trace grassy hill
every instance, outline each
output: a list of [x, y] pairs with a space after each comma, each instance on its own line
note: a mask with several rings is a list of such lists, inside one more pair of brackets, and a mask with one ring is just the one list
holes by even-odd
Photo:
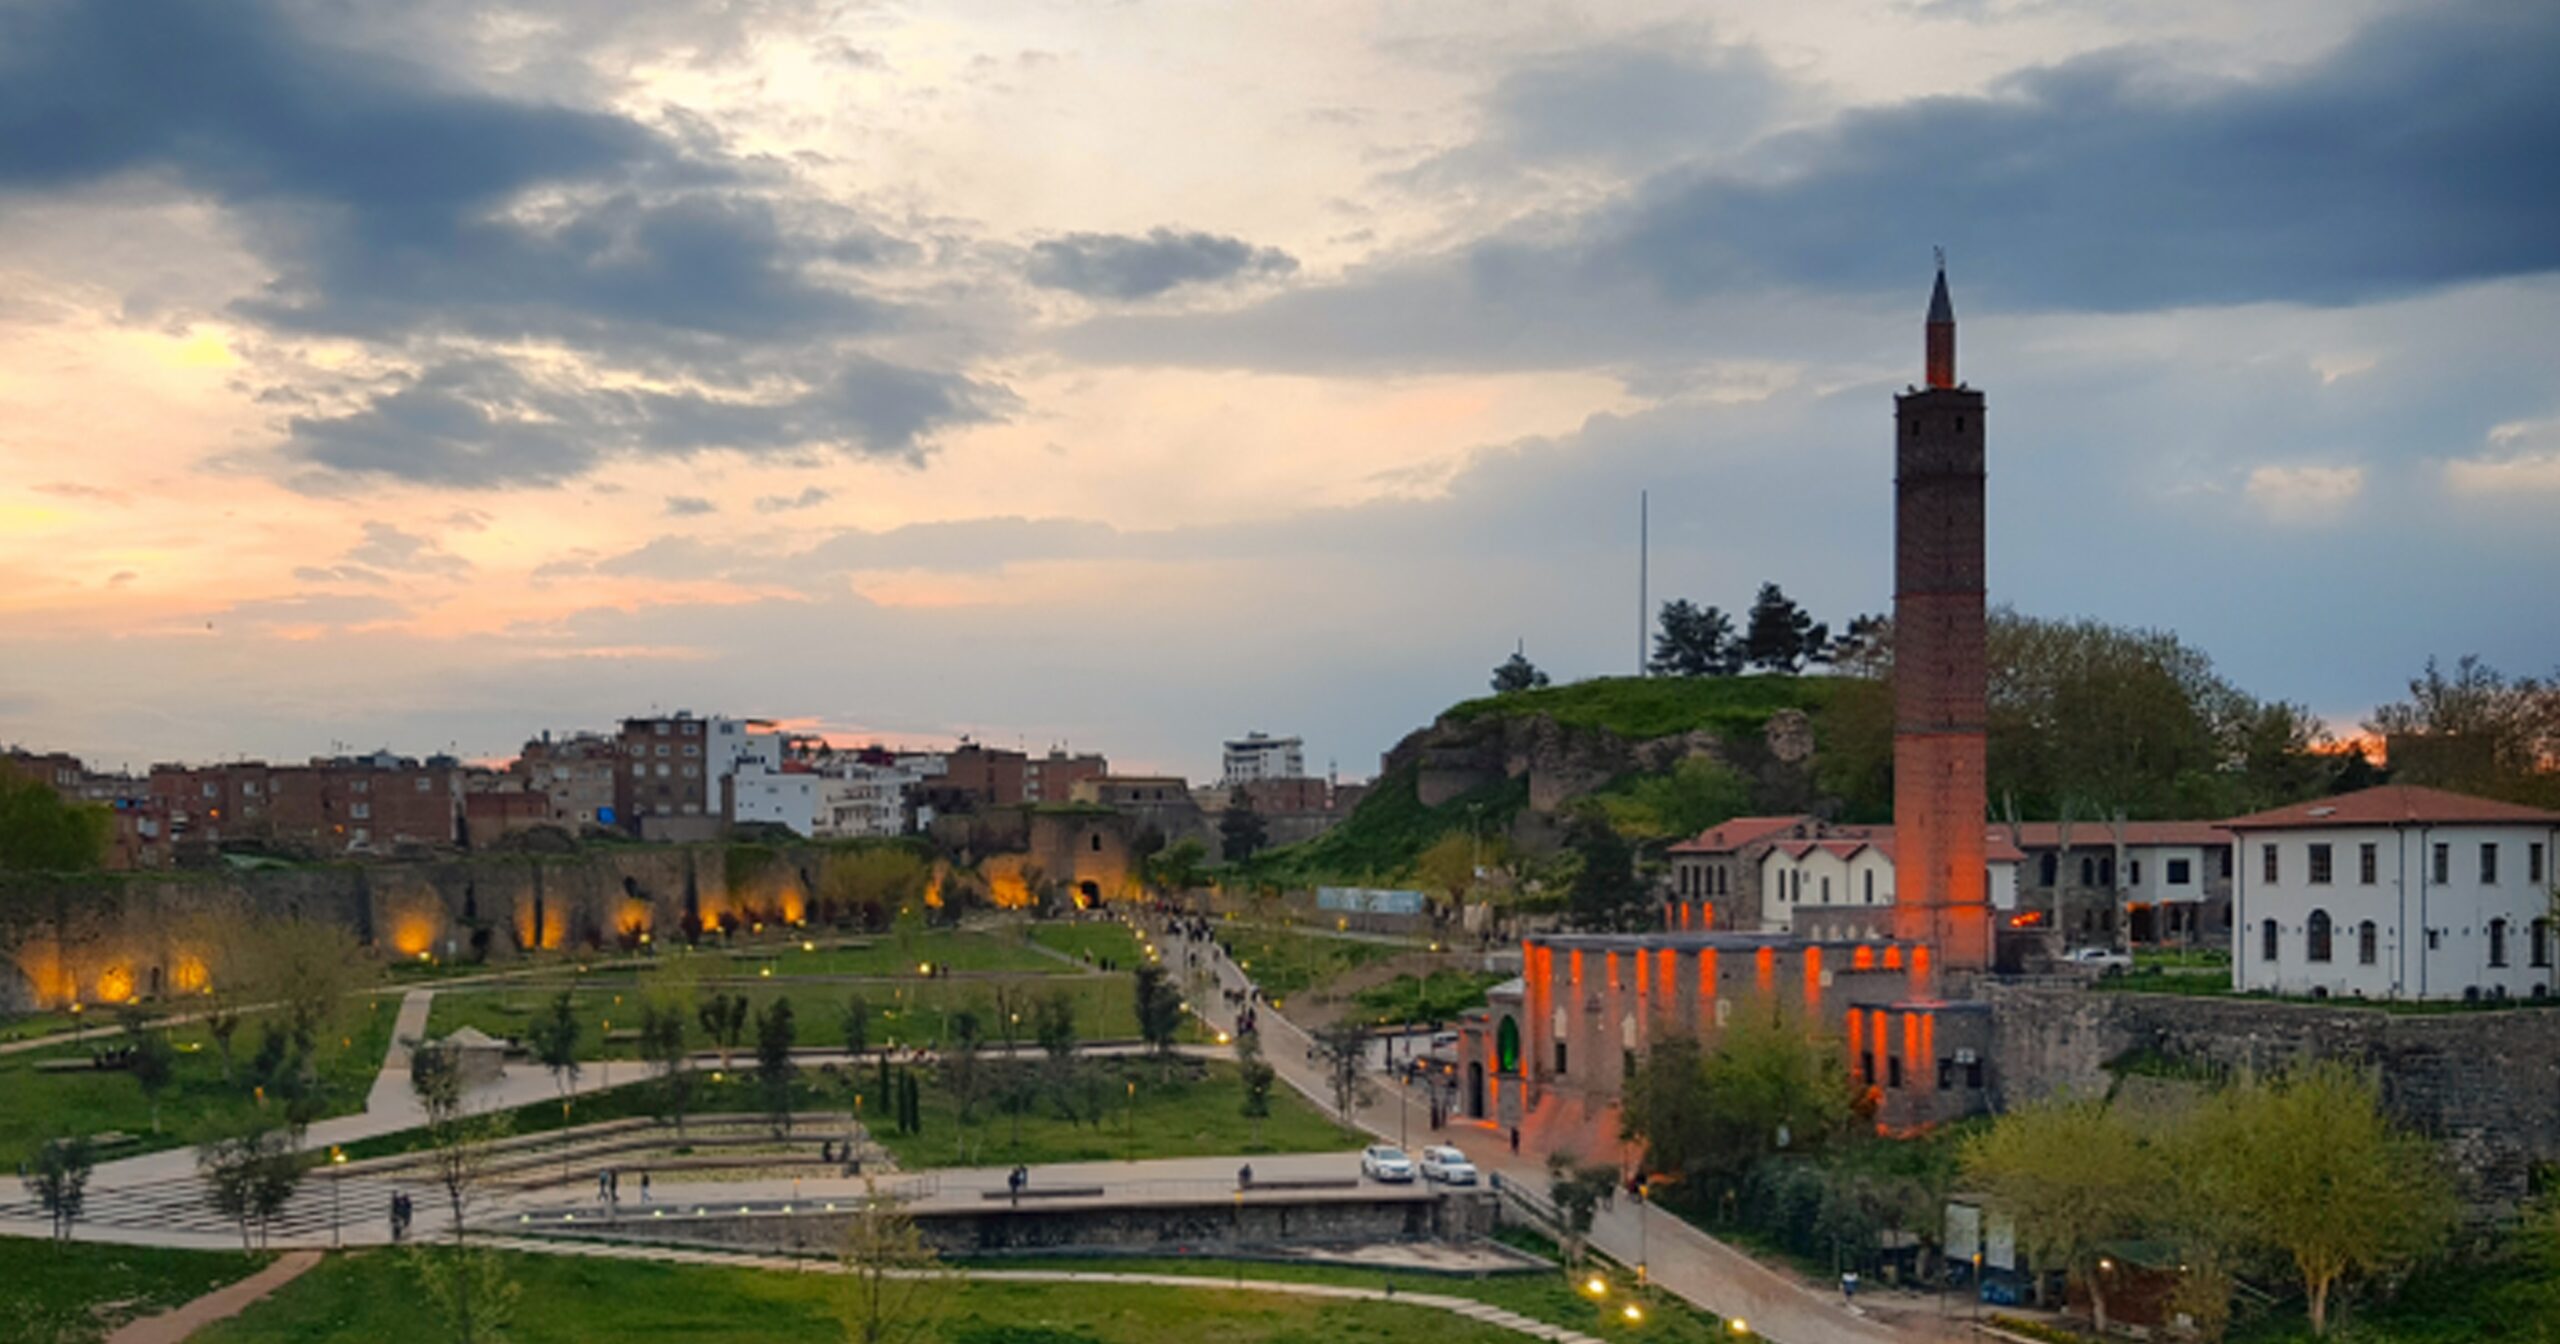
[[[1565, 728], [1606, 732], [1631, 743], [1702, 730], [1734, 743], [1756, 743], [1772, 714], [1796, 708], [1814, 716], [1819, 736], [1825, 709], [1840, 697], [1843, 681], [1822, 677], [1749, 676], [1725, 678], [1604, 678], [1467, 700], [1446, 711], [1440, 722], [1464, 728], [1510, 718], [1543, 717]], [[1529, 803], [1526, 777], [1495, 781], [1433, 807], [1423, 805], [1416, 790], [1417, 768], [1409, 761], [1390, 767], [1344, 823], [1315, 840], [1259, 855], [1240, 876], [1292, 886], [1322, 883], [1387, 883], [1406, 877], [1419, 853], [1446, 834], [1478, 825], [1486, 836], [1499, 836]], [[1652, 795], [1689, 784], [1666, 774], [1629, 773], [1595, 795], [1614, 817], [1627, 821], [1673, 810]], [[1739, 796], [1725, 816], [1744, 805]]]

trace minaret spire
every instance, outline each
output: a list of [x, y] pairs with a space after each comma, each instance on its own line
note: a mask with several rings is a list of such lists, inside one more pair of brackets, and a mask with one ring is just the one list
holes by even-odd
[[1955, 366], [1955, 320], [1946, 280], [1944, 250], [1936, 249], [1937, 273], [1926, 320], [1925, 359], [1925, 384], [1931, 388], [1951, 388], [1957, 385]]

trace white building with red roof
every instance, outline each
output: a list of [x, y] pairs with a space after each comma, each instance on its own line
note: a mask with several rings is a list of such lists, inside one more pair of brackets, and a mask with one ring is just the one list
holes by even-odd
[[2416, 786], [2389, 785], [2236, 818], [2222, 824], [2238, 836], [2240, 854], [2234, 886], [2233, 984], [2236, 990], [2310, 996], [2454, 1000], [2547, 996], [2553, 988], [2553, 857], [2560, 844], [2560, 813]]

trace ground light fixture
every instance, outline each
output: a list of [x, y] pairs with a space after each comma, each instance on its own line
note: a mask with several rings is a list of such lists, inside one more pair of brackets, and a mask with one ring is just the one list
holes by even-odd
[[1599, 1274], [1593, 1274], [1586, 1279], [1582, 1285], [1583, 1291], [1595, 1298], [1601, 1298], [1607, 1295], [1609, 1287], [1607, 1280]]
[[1749, 1327], [1745, 1319], [1737, 1317], [1729, 1319], [1728, 1324], [1730, 1333], [1737, 1336], [1748, 1335]]
[[1633, 1301], [1629, 1301], [1621, 1308], [1621, 1314], [1624, 1320], [1630, 1324], [1640, 1323], [1643, 1319], [1644, 1313], [1641, 1306]]

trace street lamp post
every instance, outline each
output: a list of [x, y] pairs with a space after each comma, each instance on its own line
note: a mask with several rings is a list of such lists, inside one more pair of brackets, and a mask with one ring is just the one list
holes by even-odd
[[343, 1169], [347, 1159], [342, 1146], [333, 1145], [330, 1154], [332, 1169], [331, 1189], [332, 1193], [332, 1247], [342, 1247], [342, 1201]]

